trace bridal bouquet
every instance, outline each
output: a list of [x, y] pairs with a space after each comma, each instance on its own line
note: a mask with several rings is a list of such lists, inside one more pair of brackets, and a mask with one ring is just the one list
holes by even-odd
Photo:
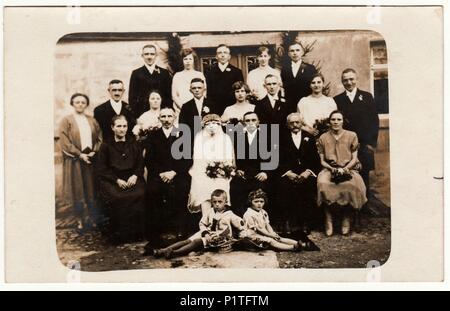
[[228, 179], [235, 175], [235, 167], [229, 162], [214, 161], [209, 163], [208, 164], [206, 170], [206, 175], [211, 178], [223, 178]]

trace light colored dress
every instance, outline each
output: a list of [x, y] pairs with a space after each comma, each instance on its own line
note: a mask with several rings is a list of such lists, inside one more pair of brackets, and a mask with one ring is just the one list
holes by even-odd
[[[80, 130], [74, 114], [70, 114], [62, 119], [59, 128], [59, 141], [63, 156], [63, 198], [66, 204], [74, 206], [78, 204], [86, 204], [94, 202], [95, 198], [94, 167], [95, 164], [87, 164], [78, 158], [83, 151], [83, 147]], [[91, 144], [90, 149], [95, 152], [98, 152], [102, 140], [100, 127], [95, 119], [90, 116], [84, 116], [88, 122], [91, 138]]]
[[270, 244], [275, 239], [257, 233], [257, 229], [261, 229], [269, 231], [268, 226], [270, 226], [269, 217], [266, 211], [264, 210], [257, 211], [249, 207], [243, 216], [244, 221], [247, 229], [246, 234], [246, 238], [251, 242], [257, 246], [261, 248], [269, 248]]
[[[324, 203], [328, 205], [335, 203], [341, 206], [350, 205], [355, 209], [359, 210], [367, 202], [366, 193], [366, 188], [362, 178], [356, 170], [349, 170], [353, 179], [336, 184], [331, 181], [331, 172], [327, 169], [323, 169], [319, 174], [317, 178], [318, 196], [318, 207]], [[319, 154], [324, 155], [325, 161], [333, 161], [342, 168], [352, 159], [352, 153], [358, 150], [358, 139], [356, 133], [345, 130], [338, 140], [329, 131], [320, 136], [317, 142], [317, 147]]]
[[177, 113], [179, 112], [183, 104], [187, 102], [193, 98], [193, 94], [190, 91], [190, 84], [192, 79], [197, 78], [202, 79], [205, 83], [205, 89], [206, 87], [206, 80], [204, 75], [202, 72], [194, 70], [185, 70], [176, 73], [173, 77], [172, 86], [172, 98], [175, 104], [175, 108]]
[[233, 104], [233, 105], [226, 108], [221, 118], [222, 118], [223, 122], [226, 122], [234, 118], [240, 120], [238, 121], [242, 121], [244, 114], [250, 111], [254, 112], [255, 106], [255, 105], [246, 102], [242, 104]]
[[313, 127], [317, 119], [318, 120], [327, 119], [332, 111], [337, 110], [337, 106], [333, 98], [323, 95], [317, 98], [310, 95], [309, 96], [301, 98], [297, 106], [297, 111], [302, 114], [305, 124], [311, 127]]
[[206, 175], [206, 171], [208, 164], [215, 161], [231, 163], [232, 165], [234, 156], [233, 145], [229, 136], [223, 133], [223, 131], [219, 128], [218, 133], [212, 136], [204, 129], [196, 134], [194, 141], [193, 165], [189, 171], [189, 173], [192, 177], [188, 206], [191, 213], [201, 212], [196, 208], [204, 202], [210, 200], [212, 192], [217, 189], [223, 189], [227, 194], [229, 203], [230, 201], [229, 191], [230, 183], [230, 179], [220, 178], [212, 178]]
[[281, 79], [280, 72], [276, 69], [269, 66], [263, 68], [259, 67], [249, 72], [247, 79], [247, 83], [251, 91], [257, 98], [259, 101], [267, 95], [267, 91], [264, 86], [264, 81], [266, 76], [270, 74], [274, 75], [278, 77], [281, 84]]

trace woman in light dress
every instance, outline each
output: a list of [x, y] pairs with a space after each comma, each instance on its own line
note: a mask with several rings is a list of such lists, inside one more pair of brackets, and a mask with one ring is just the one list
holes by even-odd
[[229, 136], [224, 133], [221, 127], [221, 120], [219, 116], [215, 114], [208, 114], [202, 118], [203, 129], [196, 135], [194, 141], [193, 164], [189, 172], [192, 178], [188, 207], [191, 213], [197, 213], [206, 210], [211, 207], [210, 203], [211, 193], [216, 189], [223, 189], [229, 199], [230, 178], [212, 178], [207, 175], [206, 171], [209, 163], [214, 162], [226, 163], [230, 165], [234, 165], [234, 154], [232, 141]]
[[336, 110], [331, 113], [329, 117], [330, 127], [329, 131], [321, 135], [317, 142], [317, 148], [319, 153], [321, 164], [323, 168], [317, 178], [318, 202], [318, 206], [323, 206], [325, 213], [325, 234], [330, 237], [333, 233], [333, 214], [337, 211], [342, 212], [342, 234], [347, 235], [350, 231], [351, 210], [359, 211], [363, 205], [367, 202], [366, 193], [366, 189], [362, 178], [357, 171], [360, 166], [358, 159], [358, 149], [359, 145], [356, 133], [343, 129], [343, 114]]
[[224, 123], [231, 123], [235, 124], [238, 121], [242, 121], [243, 115], [247, 112], [254, 111], [255, 105], [249, 103], [248, 98], [249, 93], [250, 95], [250, 90], [247, 84], [242, 81], [237, 81], [232, 85], [232, 89], [234, 93], [236, 99], [236, 103], [226, 108], [221, 118]]
[[77, 224], [77, 229], [80, 233], [92, 226], [96, 226], [98, 219], [98, 212], [95, 202], [95, 197], [94, 168], [96, 155], [100, 147], [102, 137], [100, 128], [96, 120], [92, 117], [85, 114], [85, 111], [89, 104], [89, 98], [85, 94], [75, 93], [70, 100], [70, 104], [74, 109], [73, 113], [63, 118], [59, 127], [59, 140], [63, 157], [63, 193], [64, 201], [72, 207]]
[[193, 95], [190, 91], [190, 84], [192, 79], [197, 78], [202, 79], [205, 83], [206, 88], [206, 81], [205, 77], [203, 73], [194, 69], [194, 63], [196, 55], [194, 50], [190, 48], [186, 48], [181, 51], [181, 55], [183, 62], [184, 69], [174, 75], [172, 83], [172, 98], [174, 102], [174, 107], [177, 115], [181, 109], [182, 105], [192, 99], [193, 99]]
[[136, 137], [138, 141], [146, 137], [150, 131], [160, 128], [162, 126], [159, 120], [160, 109], [161, 109], [162, 98], [159, 92], [155, 90], [150, 92], [149, 99], [149, 103], [150, 109], [142, 114], [137, 120], [137, 124], [133, 128], [132, 132]]
[[312, 92], [312, 94], [306, 97], [301, 98], [299, 102], [297, 107], [297, 111], [303, 116], [303, 121], [304, 123], [302, 129], [306, 131], [312, 135], [316, 136], [320, 133], [315, 126], [316, 121], [320, 121], [328, 118], [331, 112], [337, 109], [337, 106], [333, 98], [324, 95], [323, 92], [324, 82], [324, 78], [322, 74], [318, 73], [313, 76], [310, 85]]
[[271, 74], [277, 76], [279, 81], [281, 80], [280, 72], [276, 69], [272, 68], [269, 64], [271, 58], [268, 47], [262, 46], [258, 49], [257, 53], [258, 67], [249, 72], [247, 79], [247, 83], [250, 88], [251, 92], [256, 98], [257, 100], [261, 100], [263, 98], [267, 95], [267, 91], [264, 86], [264, 81], [267, 75]]

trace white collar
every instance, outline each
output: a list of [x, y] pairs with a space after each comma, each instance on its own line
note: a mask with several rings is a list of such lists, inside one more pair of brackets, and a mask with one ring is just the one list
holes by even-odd
[[257, 129], [251, 133], [247, 131], [246, 132], [249, 138], [249, 139], [253, 140], [253, 139], [256, 135], [258, 131], [258, 129]]
[[352, 92], [350, 92], [346, 90], [346, 95], [351, 98], [354, 98], [356, 94], [357, 90], [357, 88], [355, 87]]
[[167, 139], [169, 136], [170, 136], [173, 129], [173, 126], [172, 126], [168, 129], [167, 129], [164, 127], [162, 127], [162, 129]]
[[271, 101], [271, 102], [279, 99], [278, 97], [278, 93], [272, 96], [271, 94], [267, 93], [268, 96]]
[[229, 63], [228, 62], [225, 64], [221, 64], [219, 61], [218, 65], [219, 69], [223, 72], [225, 71], [228, 66]]
[[145, 63], [146, 64], [144, 64], [146, 68], [147, 68], [151, 75], [152, 74], [153, 74], [154, 71], [156, 67], [156, 63], [152, 64], [154, 65], [149, 66], [149, 65]]
[[299, 137], [300, 136], [301, 138], [301, 131], [298, 131], [296, 134], [292, 132], [291, 133], [292, 137]]
[[194, 102], [195, 100], [196, 105], [202, 105], [204, 101], [204, 96], [203, 96], [199, 99], [198, 99], [194, 97]]
[[292, 61], [291, 62], [291, 66], [294, 68], [299, 68], [302, 63], [302, 59], [301, 59], [296, 63]]

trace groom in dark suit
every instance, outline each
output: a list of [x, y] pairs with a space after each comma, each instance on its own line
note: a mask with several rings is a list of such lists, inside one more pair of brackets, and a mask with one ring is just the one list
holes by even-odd
[[290, 108], [291, 112], [297, 111], [297, 105], [302, 97], [305, 97], [311, 94], [310, 83], [312, 79], [313, 75], [317, 73], [316, 68], [312, 65], [302, 61], [302, 57], [303, 49], [299, 43], [293, 42], [295, 43], [290, 44], [288, 50], [288, 54], [291, 61], [283, 66], [281, 72], [281, 76], [287, 102]]
[[289, 233], [292, 225], [299, 226], [301, 230], [308, 232], [312, 225], [314, 213], [317, 209], [315, 205], [315, 195], [317, 191], [316, 182], [316, 178], [321, 169], [320, 160], [316, 147], [314, 137], [305, 131], [301, 131], [302, 121], [302, 116], [298, 113], [290, 113], [287, 118], [287, 125], [290, 131], [281, 137], [280, 146], [280, 164], [278, 169], [277, 188], [277, 213], [281, 221], [284, 225], [284, 232]]
[[144, 66], [134, 70], [131, 74], [129, 88], [129, 102], [136, 119], [144, 112], [149, 110], [149, 103], [148, 101], [150, 92], [153, 90], [159, 91], [162, 98], [162, 102], [161, 107], [172, 107], [171, 91], [172, 77], [167, 70], [156, 65], [157, 53], [156, 45], [145, 45], [142, 49], [142, 53], [141, 55], [144, 61]]
[[260, 189], [270, 193], [270, 182], [273, 171], [263, 169], [261, 164], [267, 160], [262, 159], [260, 150], [263, 137], [259, 130], [259, 120], [258, 115], [254, 112], [246, 112], [243, 117], [244, 126], [243, 131], [235, 131], [234, 147], [236, 162], [236, 176], [231, 180], [230, 187], [231, 205], [235, 213], [242, 217], [246, 210], [248, 194], [252, 191]]
[[127, 103], [121, 100], [125, 90], [123, 82], [116, 79], [109, 82], [108, 92], [109, 92], [111, 99], [97, 106], [94, 110], [94, 117], [99, 124], [102, 131], [103, 141], [109, 140], [113, 137], [113, 133], [111, 129], [111, 121], [114, 116], [119, 115], [124, 115], [128, 123], [128, 128], [127, 135], [132, 135], [132, 130], [136, 122], [130, 107]]
[[211, 69], [205, 72], [206, 80], [206, 84], [208, 87], [208, 98], [213, 101], [216, 105], [217, 110], [215, 111], [218, 115], [222, 115], [226, 107], [235, 103], [235, 98], [232, 89], [233, 84], [238, 81], [244, 81], [242, 71], [229, 63], [230, 57], [230, 50], [228, 46], [224, 44], [220, 44], [216, 50], [216, 58], [218, 63], [212, 65]]
[[163, 127], [152, 132], [144, 142], [146, 152], [145, 155], [145, 164], [148, 172], [147, 183], [148, 187], [147, 214], [146, 220], [147, 226], [146, 235], [152, 246], [156, 243], [161, 240], [162, 233], [172, 232], [177, 233], [180, 238], [189, 232], [186, 232], [187, 226], [186, 221], [190, 218], [187, 208], [187, 203], [190, 184], [190, 177], [188, 173], [189, 167], [189, 162], [183, 159], [179, 160], [175, 160], [172, 154], [172, 146], [180, 137], [178, 130], [174, 125], [175, 113], [172, 108], [162, 108], [160, 112], [159, 119]]
[[194, 98], [187, 102], [183, 104], [180, 112], [179, 119], [179, 123], [188, 126], [190, 130], [191, 134], [191, 141], [193, 144], [195, 134], [201, 130], [201, 120], [206, 114], [213, 113], [217, 110], [214, 104], [211, 100], [205, 98], [205, 83], [202, 79], [198, 78], [191, 79], [190, 88], [190, 92], [193, 94]]
[[346, 91], [334, 97], [336, 103], [338, 108], [344, 115], [344, 129], [352, 131], [357, 134], [360, 146], [358, 153], [358, 157], [362, 165], [362, 169], [360, 173], [366, 186], [367, 196], [369, 193], [369, 172], [375, 169], [374, 155], [378, 137], [379, 125], [379, 118], [372, 94], [361, 90], [357, 88], [357, 75], [355, 69], [349, 68], [342, 71], [341, 81]]

